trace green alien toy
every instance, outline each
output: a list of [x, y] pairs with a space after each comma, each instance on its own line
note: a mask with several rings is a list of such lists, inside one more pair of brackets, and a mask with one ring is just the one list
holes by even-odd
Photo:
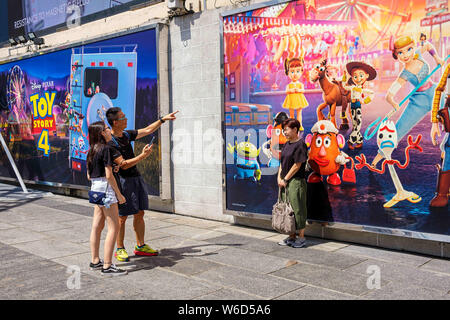
[[237, 169], [237, 173], [234, 177], [234, 179], [246, 179], [251, 178], [255, 183], [261, 179], [261, 173], [260, 166], [256, 158], [260, 155], [261, 148], [257, 149], [256, 146], [249, 142], [247, 137], [246, 141], [238, 144], [236, 142], [234, 147], [228, 142], [227, 150], [232, 154], [236, 154], [237, 156], [236, 165]]

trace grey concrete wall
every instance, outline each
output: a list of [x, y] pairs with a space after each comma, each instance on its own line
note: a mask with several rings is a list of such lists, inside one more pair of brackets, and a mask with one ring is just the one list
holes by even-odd
[[[216, 134], [221, 132], [221, 114], [222, 110], [220, 54], [220, 18], [218, 10], [209, 10], [205, 12], [175, 18], [170, 24], [170, 41], [172, 64], [171, 72], [172, 82], [173, 110], [180, 110], [179, 119], [173, 123], [173, 139], [174, 147], [172, 157], [173, 161], [174, 189], [174, 204], [176, 213], [224, 221], [233, 221], [233, 217], [222, 214], [224, 206], [222, 199], [222, 138]], [[217, 148], [217, 161], [205, 159], [205, 150], [215, 143]]]

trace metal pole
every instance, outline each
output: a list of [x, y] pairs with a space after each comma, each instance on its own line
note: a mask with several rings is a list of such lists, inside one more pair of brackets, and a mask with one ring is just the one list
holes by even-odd
[[28, 193], [28, 191], [17, 168], [12, 157], [8, 148], [5, 141], [4, 140], [2, 135], [0, 132], [0, 140], [6, 154], [12, 166], [20, 184], [22, 188], [24, 193]]

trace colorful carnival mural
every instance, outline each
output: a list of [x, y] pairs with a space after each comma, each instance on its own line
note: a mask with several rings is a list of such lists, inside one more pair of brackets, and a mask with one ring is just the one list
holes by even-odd
[[[312, 221], [346, 223], [450, 235], [450, 214], [447, 203], [450, 184], [448, 173], [448, 112], [445, 108], [450, 47], [448, 1], [371, 0], [361, 1], [299, 0], [223, 17], [225, 139], [227, 145], [237, 148], [243, 143], [254, 151], [250, 162], [255, 174], [243, 175], [239, 152], [227, 152], [226, 177], [227, 210], [270, 215], [278, 193], [276, 178], [281, 150], [285, 142], [280, 124], [287, 118], [297, 118], [301, 124], [300, 133], [309, 147], [308, 173], [308, 219]], [[314, 143], [327, 140], [320, 135], [328, 136], [329, 145]]]
[[[86, 159], [89, 146], [87, 129], [89, 124], [102, 119], [106, 122], [105, 115], [106, 110], [114, 106], [121, 107], [128, 118], [129, 129], [145, 127], [152, 121], [156, 121], [158, 113], [157, 96], [157, 83], [156, 30], [149, 30], [58, 51], [0, 65], [0, 128], [19, 169], [24, 179], [42, 182], [78, 185], [88, 185], [86, 174]], [[159, 152], [155, 152], [139, 165], [148, 187], [150, 194], [159, 195]], [[6, 177], [15, 177], [5, 154], [0, 152], [0, 175]], [[149, 141], [136, 142], [134, 147], [140, 150]]]

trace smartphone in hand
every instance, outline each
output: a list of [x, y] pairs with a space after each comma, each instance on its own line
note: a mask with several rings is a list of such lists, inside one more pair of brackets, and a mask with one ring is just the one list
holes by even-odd
[[154, 143], [155, 139], [155, 136], [153, 136], [150, 143], [147, 145], [150, 146]]

